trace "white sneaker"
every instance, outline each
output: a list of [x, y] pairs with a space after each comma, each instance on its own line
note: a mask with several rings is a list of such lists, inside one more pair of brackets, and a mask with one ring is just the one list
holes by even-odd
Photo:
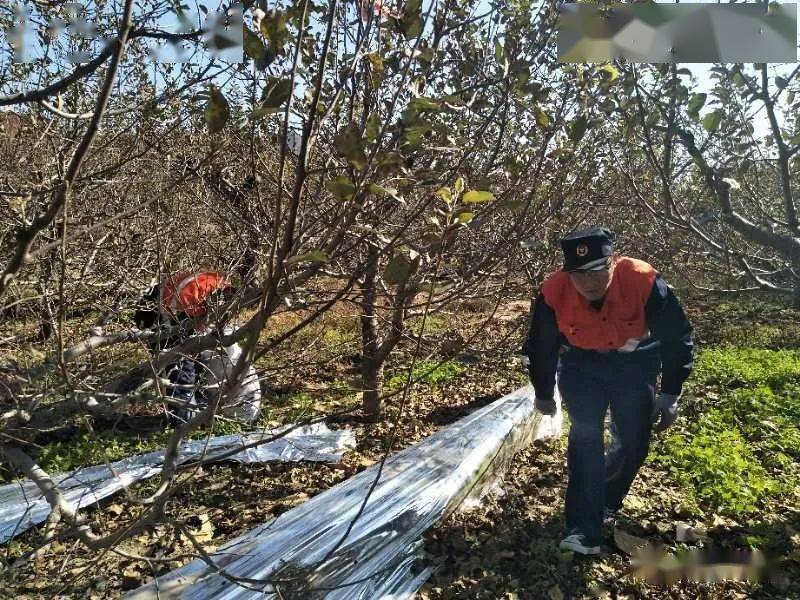
[[587, 544], [586, 536], [582, 534], [571, 534], [566, 537], [559, 543], [559, 549], [572, 551], [584, 555], [600, 555], [601, 549], [599, 545], [593, 546]]

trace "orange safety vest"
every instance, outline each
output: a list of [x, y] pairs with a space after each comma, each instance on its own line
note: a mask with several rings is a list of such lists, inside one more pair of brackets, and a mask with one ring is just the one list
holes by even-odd
[[545, 301], [554, 311], [559, 330], [572, 346], [589, 350], [614, 350], [629, 351], [635, 349], [637, 342], [649, 335], [645, 312], [645, 307], [658, 273], [652, 266], [643, 261], [627, 257], [620, 257], [615, 260], [616, 264], [611, 282], [600, 310], [591, 307], [588, 300], [581, 296], [572, 283], [567, 272], [559, 271], [549, 275], [542, 285], [541, 290]]
[[170, 277], [162, 288], [161, 301], [161, 309], [174, 318], [177, 318], [178, 313], [184, 312], [191, 317], [203, 316], [207, 311], [205, 301], [214, 291], [230, 287], [230, 284], [224, 274], [216, 271], [205, 271], [195, 272], [185, 271], [174, 274]]

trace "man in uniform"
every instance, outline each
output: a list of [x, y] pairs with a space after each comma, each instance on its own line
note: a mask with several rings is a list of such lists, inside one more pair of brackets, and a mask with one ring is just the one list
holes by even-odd
[[[535, 408], [548, 415], [556, 411], [554, 392], [556, 380], [570, 419], [568, 450], [568, 482], [565, 511], [567, 532], [559, 547], [583, 554], [599, 554], [603, 523], [612, 521], [647, 455], [651, 431], [663, 431], [675, 421], [681, 389], [692, 368], [692, 328], [672, 290], [649, 263], [614, 253], [615, 234], [605, 228], [593, 228], [572, 232], [561, 240], [565, 266], [546, 278], [535, 301], [527, 343], [530, 377], [536, 393]], [[610, 406], [612, 443], [604, 456], [603, 423]], [[660, 393], [655, 392], [659, 372], [661, 376]]]

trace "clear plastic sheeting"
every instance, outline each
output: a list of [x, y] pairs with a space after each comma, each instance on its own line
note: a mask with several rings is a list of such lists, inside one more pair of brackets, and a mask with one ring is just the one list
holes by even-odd
[[[293, 429], [289, 426], [274, 430], [221, 436], [189, 441], [179, 447], [178, 464], [197, 461], [210, 462], [217, 460], [228, 460], [246, 463], [257, 463], [271, 461], [293, 462], [298, 461], [339, 462], [347, 449], [355, 447], [355, 437], [351, 429], [331, 430], [324, 424], [320, 423]], [[78, 508], [88, 506], [125, 488], [133, 483], [159, 474], [163, 465], [164, 451], [155, 451], [106, 464], [84, 468], [68, 473], [53, 476], [53, 480], [69, 502]], [[34, 525], [46, 520], [52, 510], [33, 481], [25, 480], [0, 486], [0, 544]], [[252, 447], [246, 447], [279, 434], [287, 429], [292, 429], [283, 437]]]
[[365, 508], [343, 543], [339, 544], [360, 509], [378, 471], [377, 464], [221, 548], [212, 555], [213, 568], [200, 558], [128, 594], [128, 600], [170, 598], [226, 600], [263, 597], [349, 599], [410, 598], [431, 574], [427, 569], [417, 572], [414, 566], [422, 545], [422, 534], [462, 505], [463, 500], [477, 498], [492, 488], [516, 452], [534, 439], [554, 432], [554, 422], [534, 410], [533, 389], [529, 386], [497, 400], [388, 459]]

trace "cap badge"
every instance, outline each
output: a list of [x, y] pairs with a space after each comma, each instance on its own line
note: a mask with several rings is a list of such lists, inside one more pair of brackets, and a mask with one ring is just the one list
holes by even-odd
[[581, 244], [577, 246], [576, 250], [576, 254], [580, 257], [584, 257], [588, 254], [589, 250], [587, 245], [585, 244]]

